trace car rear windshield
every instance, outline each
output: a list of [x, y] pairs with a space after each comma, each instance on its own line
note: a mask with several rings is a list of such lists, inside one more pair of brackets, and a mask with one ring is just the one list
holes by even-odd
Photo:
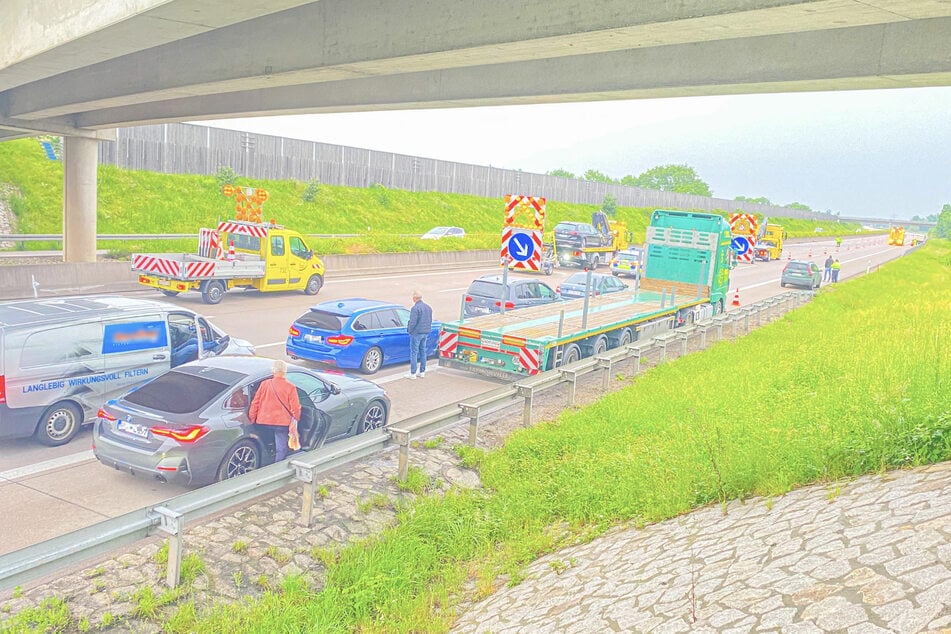
[[800, 263], [792, 262], [787, 265], [787, 269], [791, 271], [800, 272], [809, 272], [809, 265], [805, 263]]
[[195, 412], [202, 409], [229, 388], [228, 384], [200, 376], [173, 371], [164, 374], [149, 382], [124, 397], [127, 402], [151, 409], [174, 414], [183, 414]]
[[496, 282], [476, 280], [471, 283], [468, 292], [469, 295], [474, 295], [482, 297], [488, 297], [498, 299], [502, 297], [502, 285]]
[[555, 228], [555, 232], [565, 232], [578, 231], [583, 226], [578, 223], [563, 222], [557, 224]]
[[295, 320], [300, 325], [311, 328], [323, 330], [340, 331], [343, 327], [348, 317], [328, 312], [312, 310], [302, 315]]

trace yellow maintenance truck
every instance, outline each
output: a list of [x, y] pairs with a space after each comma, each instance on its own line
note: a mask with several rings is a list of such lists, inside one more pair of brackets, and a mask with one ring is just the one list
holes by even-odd
[[784, 242], [787, 236], [786, 232], [782, 226], [766, 221], [761, 226], [754, 248], [754, 258], [763, 261], [777, 260], [781, 258]]
[[133, 254], [132, 259], [132, 271], [138, 274], [139, 284], [155, 288], [170, 297], [193, 289], [201, 292], [205, 303], [218, 304], [226, 291], [233, 288], [252, 288], [264, 292], [294, 290], [302, 290], [309, 295], [317, 294], [322, 287], [325, 270], [322, 262], [309, 247], [301, 234], [272, 222], [268, 223], [234, 220], [219, 223], [217, 230], [201, 229], [199, 236], [199, 253]]

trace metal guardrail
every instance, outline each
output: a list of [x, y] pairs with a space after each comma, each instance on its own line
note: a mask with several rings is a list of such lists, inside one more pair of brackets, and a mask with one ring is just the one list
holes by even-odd
[[732, 323], [734, 338], [742, 321], [745, 333], [750, 331], [750, 318], [755, 316], [759, 325], [773, 317], [773, 308], [785, 306], [785, 312], [809, 300], [815, 293], [788, 291], [782, 295], [640, 341], [476, 395], [454, 405], [449, 405], [402, 420], [395, 424], [295, 456], [289, 461], [268, 466], [232, 479], [210, 485], [167, 500], [161, 505], [148, 507], [0, 556], [0, 589], [8, 589], [68, 566], [161, 532], [169, 535], [167, 582], [172, 588], [179, 584], [182, 555], [182, 537], [186, 523], [243, 503], [296, 482], [303, 483], [301, 523], [310, 526], [319, 475], [333, 468], [395, 446], [399, 449], [398, 478], [407, 478], [410, 447], [413, 441], [465, 422], [469, 424], [468, 443], [475, 446], [482, 417], [523, 401], [523, 426], [530, 426], [535, 394], [568, 383], [568, 406], [574, 406], [578, 378], [594, 372], [603, 372], [605, 388], [617, 364], [632, 360], [632, 374], [640, 374], [642, 357], [656, 347], [662, 351], [661, 362], [665, 361], [668, 344], [681, 342], [681, 355], [687, 354], [687, 340], [700, 333], [702, 349], [708, 345], [707, 334], [713, 330], [721, 340], [723, 326]]

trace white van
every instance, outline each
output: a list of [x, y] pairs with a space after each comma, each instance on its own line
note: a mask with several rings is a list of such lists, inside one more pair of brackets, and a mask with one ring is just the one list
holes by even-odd
[[39, 442], [52, 446], [65, 444], [74, 437], [83, 423], [93, 424], [100, 405], [119, 394], [176, 366], [199, 357], [225, 354], [254, 355], [250, 342], [232, 338], [215, 328], [203, 317], [191, 311], [165, 302], [117, 296], [83, 296], [77, 297], [9, 301], [0, 303], [0, 439], [34, 436]]

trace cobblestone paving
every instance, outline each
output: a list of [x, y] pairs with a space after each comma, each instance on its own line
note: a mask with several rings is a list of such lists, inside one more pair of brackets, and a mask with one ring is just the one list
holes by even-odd
[[775, 499], [756, 499], [707, 508], [642, 529], [620, 529], [585, 545], [568, 548], [532, 563], [522, 584], [500, 590], [462, 615], [453, 632], [459, 633], [722, 632], [815, 632], [878, 633], [951, 632], [951, 462], [930, 467], [859, 478], [853, 482], [804, 488]]

